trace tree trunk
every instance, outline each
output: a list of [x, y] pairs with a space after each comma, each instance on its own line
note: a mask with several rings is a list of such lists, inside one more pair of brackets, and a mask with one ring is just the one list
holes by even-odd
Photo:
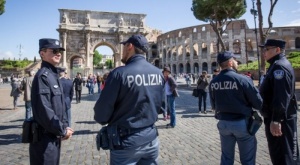
[[[258, 24], [259, 24], [258, 28], [260, 37], [260, 41], [259, 45], [264, 44], [265, 42], [266, 37], [263, 31], [263, 18], [261, 6], [261, 0], [257, 0], [257, 4], [256, 2], [258, 13]], [[261, 60], [260, 66], [262, 67], [260, 67], [262, 71], [265, 71], [266, 67], [265, 60], [263, 56], [263, 51], [262, 49], [259, 51], [261, 56], [260, 57], [260, 62]]]

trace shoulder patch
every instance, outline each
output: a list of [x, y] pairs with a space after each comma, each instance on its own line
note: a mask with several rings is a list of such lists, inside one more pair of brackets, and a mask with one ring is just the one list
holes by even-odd
[[279, 80], [283, 78], [284, 76], [284, 71], [282, 70], [275, 70], [273, 73], [275, 79]]
[[42, 74], [47, 77], [48, 76], [48, 72], [47, 71]]

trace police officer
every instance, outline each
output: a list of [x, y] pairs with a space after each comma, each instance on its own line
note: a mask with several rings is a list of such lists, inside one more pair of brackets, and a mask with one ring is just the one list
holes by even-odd
[[260, 45], [263, 47], [265, 60], [271, 64], [260, 87], [260, 93], [263, 99], [263, 107], [261, 112], [264, 117], [265, 129], [266, 136], [267, 138], [270, 156], [273, 164], [284, 165], [293, 165], [299, 163], [299, 155], [297, 131], [297, 103], [295, 93], [295, 78], [294, 71], [290, 63], [285, 56], [285, 40], [268, 39], [264, 45]]
[[60, 62], [61, 56], [61, 52], [66, 50], [60, 46], [60, 42], [55, 39], [44, 38], [39, 40], [39, 53], [41, 57], [42, 61], [41, 68], [37, 73], [34, 78], [32, 85], [31, 98], [33, 115], [33, 119], [38, 123], [39, 140], [36, 142], [30, 143], [29, 151], [30, 153], [30, 165], [52, 164], [51, 165], [59, 164], [60, 154], [61, 140], [68, 139], [72, 136], [73, 130], [68, 127], [68, 123], [65, 112], [66, 109], [64, 99], [63, 90], [61, 85], [59, 81], [58, 71], [55, 66]]
[[60, 77], [59, 79], [61, 84], [63, 88], [64, 99], [65, 101], [66, 106], [66, 110], [68, 121], [69, 127], [71, 127], [71, 104], [74, 93], [73, 84], [72, 80], [66, 77], [66, 68], [59, 68], [60, 71], [59, 72]]
[[232, 52], [226, 51], [218, 54], [217, 60], [222, 70], [210, 83], [209, 88], [212, 109], [215, 109], [215, 116], [219, 121], [217, 125], [220, 134], [221, 148], [222, 153], [221, 158], [221, 165], [233, 165], [234, 161], [235, 145], [237, 143], [239, 148], [241, 164], [255, 164], [257, 145], [256, 137], [249, 134], [247, 128], [248, 119], [253, 111], [252, 108], [261, 109], [262, 103], [262, 99], [258, 91], [254, 85], [251, 79], [243, 75], [236, 73], [238, 65]]
[[146, 61], [145, 54], [148, 49], [148, 43], [146, 38], [139, 34], [134, 34], [126, 41], [120, 43], [123, 44], [123, 52], [121, 61], [126, 65], [117, 68], [110, 72], [106, 81], [105, 86], [101, 93], [101, 94], [94, 107], [95, 114], [94, 119], [99, 123], [103, 125], [108, 124], [108, 126], [116, 125], [118, 128], [119, 145], [110, 150], [110, 164], [115, 165], [138, 164], [158, 164], [159, 141], [157, 137], [157, 130], [154, 124], [158, 118], [158, 112], [161, 108], [164, 92], [163, 94], [164, 79], [160, 70]]

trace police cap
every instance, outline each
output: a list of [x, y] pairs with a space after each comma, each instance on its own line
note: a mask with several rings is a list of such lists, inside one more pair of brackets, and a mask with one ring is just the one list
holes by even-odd
[[147, 39], [142, 35], [140, 34], [135, 34], [133, 35], [127, 40], [119, 43], [125, 45], [126, 43], [130, 43], [134, 45], [135, 47], [140, 49], [144, 51], [146, 53], [149, 48]]
[[43, 38], [39, 40], [39, 50], [43, 49], [43, 48], [58, 49], [65, 51], [66, 50], [62, 47], [60, 42], [58, 41], [60, 40], [47, 38]]
[[230, 59], [231, 58], [235, 58], [234, 54], [232, 52], [228, 51], [224, 51], [224, 52], [219, 53], [217, 57], [217, 62], [220, 64]]
[[286, 48], [285, 47], [286, 42], [284, 40], [274, 39], [268, 39], [265, 43], [264, 45], [260, 45], [259, 47], [263, 47], [272, 46], [278, 47], [282, 49]]

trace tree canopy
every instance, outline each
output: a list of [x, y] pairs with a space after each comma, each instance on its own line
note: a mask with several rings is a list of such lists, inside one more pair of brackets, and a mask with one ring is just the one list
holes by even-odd
[[105, 65], [109, 68], [107, 69], [112, 69], [113, 68], [113, 64], [112, 60], [107, 60], [105, 63]]
[[96, 50], [94, 51], [93, 64], [94, 66], [98, 66], [102, 59], [102, 55]]
[[2, 15], [5, 11], [5, 6], [6, 0], [0, 0], [0, 15]]
[[224, 51], [225, 47], [224, 43], [222, 39], [222, 35], [226, 29], [223, 29], [224, 26], [230, 23], [232, 19], [237, 19], [241, 17], [246, 11], [247, 6], [246, 5], [246, 1], [244, 0], [193, 0], [192, 3], [192, 7], [191, 9], [196, 19], [201, 20], [199, 21], [209, 22], [218, 37], [217, 48], [219, 52], [219, 45], [220, 43], [222, 47], [222, 51]]

